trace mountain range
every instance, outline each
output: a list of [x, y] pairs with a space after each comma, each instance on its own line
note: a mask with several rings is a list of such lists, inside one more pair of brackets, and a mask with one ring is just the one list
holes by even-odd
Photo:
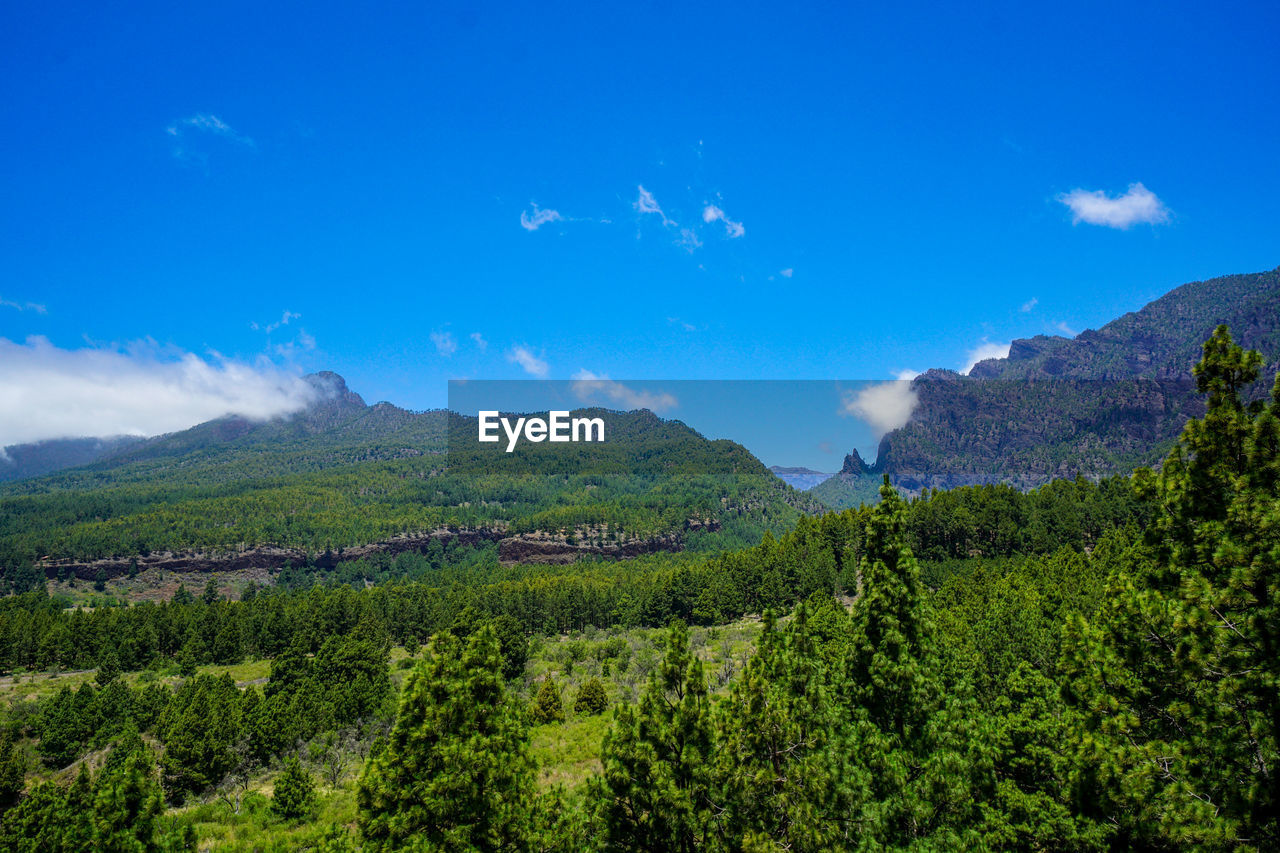
[[852, 505], [869, 498], [885, 473], [906, 493], [999, 481], [1027, 489], [1058, 478], [1098, 478], [1161, 462], [1188, 418], [1204, 411], [1191, 374], [1204, 342], [1219, 324], [1226, 324], [1239, 345], [1262, 352], [1265, 366], [1251, 396], [1267, 394], [1280, 364], [1280, 268], [1268, 272], [1226, 276], [1182, 285], [1140, 309], [1073, 338], [1044, 335], [1012, 341], [1008, 357], [981, 361], [966, 374], [933, 369], [915, 378], [909, 387], [917, 403], [908, 423], [881, 438], [875, 463], [869, 464], [855, 451], [848, 455], [839, 474], [810, 491], [833, 508]]
[[81, 570], [96, 561], [207, 559], [279, 560], [278, 548], [308, 560], [328, 549], [386, 547], [445, 530], [481, 530], [513, 555], [555, 560], [752, 541], [765, 529], [782, 529], [800, 514], [872, 501], [884, 474], [906, 493], [999, 481], [1027, 489], [1061, 477], [1095, 479], [1159, 462], [1188, 418], [1203, 410], [1190, 373], [1203, 342], [1220, 322], [1229, 325], [1239, 344], [1263, 352], [1267, 367], [1253, 394], [1265, 394], [1280, 362], [1280, 270], [1188, 283], [1130, 314], [1073, 338], [1042, 336], [1012, 342], [1008, 357], [980, 362], [966, 374], [931, 369], [910, 382], [915, 408], [907, 424], [883, 436], [873, 465], [851, 451], [837, 475], [801, 468], [765, 467], [741, 445], [707, 440], [690, 428], [646, 412], [590, 411], [609, 420], [610, 442], [600, 445], [524, 445], [514, 454], [451, 449], [448, 435], [475, 435], [474, 422], [440, 411], [414, 412], [383, 402], [369, 405], [334, 372], [311, 375], [318, 401], [294, 415], [262, 421], [232, 415], [155, 438], [114, 437], [65, 439], [7, 448], [0, 460], [0, 494], [0, 561], [71, 561]]
[[784, 532], [802, 515], [822, 511], [822, 504], [782, 483], [742, 446], [727, 440], [709, 440], [678, 421], [663, 420], [647, 410], [624, 412], [589, 409], [574, 413], [605, 420], [609, 442], [547, 445], [523, 443], [512, 453], [475, 442], [477, 420], [441, 411], [412, 412], [384, 402], [369, 406], [333, 372], [310, 376], [319, 400], [296, 414], [263, 421], [229, 415], [170, 435], [119, 443], [90, 464], [0, 486], [0, 567], [36, 563], [52, 574], [92, 577], [142, 569], [195, 570], [279, 567], [284, 562], [327, 564], [346, 557], [427, 548], [433, 541], [494, 545], [503, 562], [570, 562], [580, 558], [628, 557], [659, 550], [713, 550], [757, 543], [765, 531]]
[[809, 490], [836, 475], [835, 474], [819, 472], [805, 467], [785, 467], [776, 465], [769, 468], [772, 473], [797, 490]]

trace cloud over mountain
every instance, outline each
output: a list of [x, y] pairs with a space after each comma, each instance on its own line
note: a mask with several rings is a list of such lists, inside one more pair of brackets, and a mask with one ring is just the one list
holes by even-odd
[[317, 389], [300, 377], [266, 363], [255, 365], [215, 356], [204, 358], [189, 352], [168, 352], [150, 343], [138, 343], [125, 348], [97, 347], [64, 350], [42, 337], [31, 337], [21, 344], [0, 337], [0, 447], [54, 438], [120, 435], [154, 435], [183, 429], [230, 413], [262, 420], [298, 411], [316, 399]]

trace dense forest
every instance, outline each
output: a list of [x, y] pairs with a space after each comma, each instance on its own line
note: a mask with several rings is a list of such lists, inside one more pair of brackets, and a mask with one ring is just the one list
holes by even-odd
[[[328, 405], [284, 423], [212, 422], [137, 448], [107, 463], [5, 486], [0, 490], [0, 566], [12, 569], [33, 565], [36, 561], [122, 559], [154, 552], [199, 552], [227, 556], [258, 545], [298, 550], [300, 559], [434, 529], [491, 529], [513, 534], [537, 530], [582, 536], [587, 532], [616, 540], [678, 535], [683, 545], [698, 545], [707, 551], [757, 542], [764, 531], [789, 529], [801, 514], [818, 511], [822, 504], [788, 487], [740, 445], [724, 440], [710, 441], [677, 421], [664, 421], [648, 412], [581, 411], [606, 420], [610, 442], [566, 445], [520, 445], [512, 454], [493, 445], [478, 445], [474, 419], [441, 412], [411, 413], [383, 404]], [[723, 523], [709, 541], [684, 542], [689, 522], [713, 515]]]
[[[249, 828], [229, 848], [345, 850], [935, 850], [1276, 849], [1280, 842], [1277, 728], [1280, 709], [1280, 376], [1267, 400], [1251, 400], [1263, 359], [1235, 344], [1223, 326], [1206, 342], [1194, 375], [1205, 416], [1190, 420], [1160, 469], [1102, 481], [1061, 480], [1025, 493], [1002, 485], [926, 491], [908, 501], [885, 481], [878, 504], [810, 517], [798, 511], [751, 548], [543, 566], [504, 564], [489, 545], [434, 544], [429, 551], [281, 568], [270, 585], [248, 584], [230, 601], [211, 582], [162, 602], [79, 608], [48, 592], [42, 572], [6, 572], [10, 594], [0, 601], [0, 679], [16, 689], [74, 670], [78, 686], [12, 694], [0, 721], [0, 848], [16, 850], [157, 850], [220, 846], [206, 834], [213, 823]], [[531, 741], [547, 733], [590, 732], [593, 770], [563, 782], [544, 778]], [[757, 613], [760, 627], [743, 666], [712, 670], [707, 648], [692, 642]], [[666, 635], [652, 660], [635, 654], [629, 636], [660, 627]], [[599, 520], [571, 502], [545, 510], [571, 524]], [[239, 684], [226, 668], [262, 660], [263, 676]], [[67, 501], [66, 518], [80, 509], [54, 488], [29, 500]], [[9, 536], [22, 529], [13, 500], [4, 502]], [[548, 647], [567, 650], [552, 668], [534, 662]], [[614, 494], [629, 511], [644, 501]]]

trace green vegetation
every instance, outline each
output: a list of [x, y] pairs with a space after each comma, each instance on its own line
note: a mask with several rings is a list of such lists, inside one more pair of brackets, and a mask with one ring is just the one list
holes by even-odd
[[[990, 485], [903, 498], [885, 483], [878, 506], [797, 519], [792, 530], [738, 551], [534, 567], [404, 554], [316, 573], [228, 602], [215, 585], [159, 603], [70, 610], [40, 587], [0, 600], [0, 646], [9, 700], [0, 721], [0, 847], [7, 849], [277, 849], [1078, 850], [1133, 849], [1269, 850], [1280, 845], [1275, 773], [1280, 699], [1280, 377], [1268, 403], [1244, 401], [1261, 364], [1220, 329], [1207, 343], [1195, 377], [1206, 404], [1158, 473], [1141, 470], [1129, 481], [1061, 481], [1028, 494]], [[388, 572], [377, 585], [350, 584], [376, 563]], [[53, 666], [82, 670], [50, 679]]]
[[[712, 551], [756, 542], [763, 531], [783, 532], [803, 513], [820, 510], [818, 503], [784, 485], [742, 447], [727, 441], [708, 441], [678, 422], [663, 421], [646, 412], [622, 413], [587, 410], [607, 421], [611, 441], [596, 444], [524, 445], [508, 455], [494, 446], [459, 440], [444, 453], [445, 413], [411, 414], [383, 405], [369, 409], [360, 404], [335, 429], [294, 435], [276, 423], [254, 428], [231, 442], [187, 441], [150, 447], [146, 458], [135, 458], [141, 451], [96, 466], [9, 485], [0, 490], [0, 561], [14, 585], [17, 571], [26, 570], [20, 590], [35, 583], [28, 567], [37, 559], [116, 560], [111, 571], [119, 575], [153, 552], [199, 552], [207, 556], [233, 556], [255, 547], [290, 549], [278, 562], [335, 564], [345, 549], [433, 531], [491, 530], [510, 535], [540, 531], [600, 547], [660, 536], [675, 536], [689, 550]], [[453, 416], [449, 429], [469, 437], [475, 434], [474, 420]], [[92, 581], [100, 568], [84, 568]], [[203, 434], [209, 423], [188, 432]]]
[[814, 489], [812, 495], [835, 509], [866, 501], [884, 473], [907, 492], [997, 482], [1028, 490], [1056, 479], [1083, 477], [1094, 479], [1128, 473], [1138, 466], [1157, 465], [1177, 441], [1187, 420], [1204, 412], [1193, 371], [1200, 345], [1221, 321], [1238, 330], [1243, 345], [1259, 351], [1270, 372], [1240, 389], [1242, 399], [1265, 399], [1273, 372], [1280, 367], [1280, 328], [1275, 307], [1280, 301], [1279, 270], [1188, 283], [1136, 311], [1073, 338], [1039, 336], [1012, 342], [1008, 357], [981, 362], [965, 377], [949, 371], [928, 371], [911, 384], [918, 401], [909, 423], [882, 438], [874, 466], [868, 467], [854, 453], [847, 458], [842, 472]]

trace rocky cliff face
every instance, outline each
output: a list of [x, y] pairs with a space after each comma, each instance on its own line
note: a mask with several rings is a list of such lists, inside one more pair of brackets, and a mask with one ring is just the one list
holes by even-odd
[[[511, 533], [504, 528], [444, 528], [401, 536], [365, 545], [319, 553], [271, 546], [252, 547], [231, 553], [155, 552], [131, 557], [82, 561], [42, 559], [38, 564], [48, 578], [75, 577], [84, 580], [96, 580], [100, 574], [109, 579], [147, 570], [182, 573], [232, 572], [256, 569], [279, 569], [288, 564], [329, 569], [344, 561], [355, 560], [375, 554], [425, 553], [433, 542], [473, 546], [488, 542], [497, 543], [500, 561], [507, 563], [535, 563], [568, 564], [584, 558], [625, 559], [663, 551], [678, 552], [685, 548], [685, 536], [681, 533], [644, 537], [608, 538], [605, 528], [579, 529], [570, 534], [541, 532]], [[698, 531], [714, 532], [721, 529], [720, 521], [708, 518], [690, 518], [685, 523], [683, 533]]]
[[913, 381], [920, 402], [907, 425], [883, 437], [875, 465], [867, 466], [856, 453], [848, 457], [840, 478], [851, 485], [887, 473], [896, 486], [908, 492], [995, 482], [1030, 488], [1056, 478], [1097, 478], [1160, 462], [1187, 420], [1204, 412], [1190, 372], [1214, 327], [1225, 322], [1240, 345], [1261, 351], [1268, 366], [1252, 394], [1267, 393], [1280, 362], [1280, 269], [1269, 272], [1225, 277], [1183, 285], [1145, 307], [1073, 339], [1044, 335], [1013, 341], [1008, 358], [982, 361], [965, 377], [951, 371], [930, 370]]
[[1268, 272], [1228, 276], [1185, 284], [1143, 307], [1094, 330], [1087, 330], [1073, 339], [1043, 336], [1012, 341], [1008, 358], [983, 361], [970, 370], [970, 377], [983, 379], [1064, 378], [1104, 380], [1189, 378], [1191, 366], [1199, 359], [1201, 345], [1218, 324], [1228, 324], [1236, 341], [1246, 348], [1259, 350], [1272, 368], [1280, 361], [1280, 268]]

